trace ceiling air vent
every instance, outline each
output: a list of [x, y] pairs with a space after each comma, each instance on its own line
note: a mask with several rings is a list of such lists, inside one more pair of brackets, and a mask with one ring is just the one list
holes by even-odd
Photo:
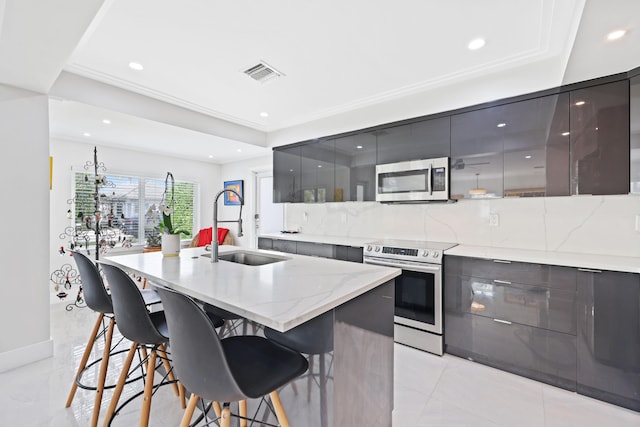
[[250, 67], [242, 72], [247, 75], [253, 79], [261, 83], [264, 83], [273, 79], [284, 75], [284, 74], [262, 61], [255, 65]]

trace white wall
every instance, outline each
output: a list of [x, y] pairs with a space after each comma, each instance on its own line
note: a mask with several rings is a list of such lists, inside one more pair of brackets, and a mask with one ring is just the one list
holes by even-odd
[[[301, 233], [338, 236], [369, 237], [373, 240], [384, 238], [439, 241], [496, 247], [513, 248], [640, 257], [640, 232], [636, 231], [636, 217], [640, 217], [640, 195], [625, 195], [621, 196], [589, 196], [530, 198], [511, 198], [488, 200], [463, 200], [452, 204], [387, 205], [374, 202], [356, 202], [313, 204], [286, 204], [287, 229], [301, 229]], [[499, 226], [489, 226], [489, 214], [498, 214]]]
[[[255, 224], [254, 215], [256, 211], [255, 206], [256, 195], [255, 182], [255, 173], [258, 171], [272, 170], [272, 155], [270, 155], [239, 162], [229, 163], [222, 166], [218, 192], [222, 189], [224, 181], [244, 180], [244, 194], [245, 204], [242, 213], [244, 237], [237, 238], [237, 224], [220, 225], [229, 228], [234, 237], [234, 244], [245, 247], [254, 247], [255, 237]], [[238, 218], [239, 207], [235, 206], [224, 206], [221, 195], [219, 202], [219, 206], [218, 219], [227, 219], [234, 220]]]
[[[202, 162], [192, 161], [97, 145], [98, 161], [104, 163], [108, 174], [120, 174], [141, 176], [164, 179], [167, 172], [172, 172], [175, 179], [195, 182], [199, 184], [200, 194], [200, 205], [197, 212], [199, 224], [194, 231], [211, 225], [212, 221], [213, 198], [220, 185], [220, 166]], [[60, 256], [57, 248], [65, 243], [59, 236], [69, 224], [67, 217], [68, 204], [67, 200], [73, 197], [73, 167], [81, 170], [86, 161], [93, 161], [93, 144], [52, 139], [50, 145], [51, 154], [54, 162], [53, 185], [51, 192], [50, 227], [50, 238], [51, 244], [47, 246], [47, 254], [49, 274], [67, 262], [75, 268], [73, 261], [67, 256]], [[55, 295], [51, 281], [48, 287], [51, 302], [69, 303], [76, 294], [76, 288], [66, 292], [70, 295], [61, 302]]]
[[0, 211], [0, 221], [3, 225], [3, 242], [0, 246], [0, 258], [2, 262], [3, 289], [0, 301], [0, 372], [34, 361], [51, 356], [53, 347], [50, 339], [48, 295], [47, 290], [49, 239], [49, 192], [48, 96], [6, 86], [0, 84], [0, 139], [3, 145], [3, 152], [0, 158], [0, 173], [2, 185], [2, 207]]

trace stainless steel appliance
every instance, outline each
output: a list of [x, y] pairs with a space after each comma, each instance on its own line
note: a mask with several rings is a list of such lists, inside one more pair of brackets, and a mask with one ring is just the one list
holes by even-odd
[[450, 177], [450, 161], [448, 157], [418, 160], [376, 165], [376, 201], [382, 202], [413, 203], [429, 201], [450, 201], [450, 191], [449, 185]]
[[365, 245], [363, 255], [363, 263], [401, 268], [403, 273], [395, 279], [395, 297], [394, 338], [396, 342], [437, 354], [443, 355], [443, 291], [442, 268], [443, 252], [457, 244], [440, 242], [423, 242], [399, 240], [384, 240]]

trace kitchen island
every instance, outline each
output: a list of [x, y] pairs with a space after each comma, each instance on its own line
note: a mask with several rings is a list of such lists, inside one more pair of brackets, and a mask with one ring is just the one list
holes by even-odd
[[[320, 258], [256, 250], [249, 251], [235, 246], [220, 246], [220, 258], [242, 253], [268, 257], [270, 262], [262, 265], [250, 265], [222, 260], [213, 264], [203, 248], [183, 249], [178, 257], [163, 257], [161, 253], [135, 254], [109, 257], [105, 261], [145, 277], [155, 285], [166, 286], [265, 326], [284, 332], [325, 313], [330, 313], [333, 319], [333, 350], [322, 356], [329, 366], [324, 379], [320, 379], [321, 391], [315, 381], [297, 380], [294, 387], [288, 386], [281, 390], [281, 398], [292, 426], [337, 426], [360, 425], [387, 427], [391, 425], [393, 405], [393, 338], [394, 278], [400, 274], [399, 269], [366, 265]], [[249, 409], [256, 408], [259, 402], [252, 402]]]

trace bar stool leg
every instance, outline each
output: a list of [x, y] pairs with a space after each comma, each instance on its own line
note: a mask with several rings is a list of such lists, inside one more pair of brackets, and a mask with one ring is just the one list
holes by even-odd
[[106, 376], [111, 348], [112, 337], [115, 325], [115, 319], [111, 318], [108, 328], [101, 364], [98, 381], [96, 387], [96, 394], [95, 398], [91, 424], [92, 427], [96, 427], [98, 423], [99, 414], [103, 395]]
[[104, 317], [104, 313], [100, 313], [97, 319], [89, 339], [76, 374], [73, 381], [71, 390], [68, 396], [65, 407], [67, 408], [71, 406], [73, 400], [78, 387], [76, 380], [80, 374], [86, 367], [89, 358], [99, 330], [102, 324], [102, 321]]
[[243, 419], [247, 417], [247, 402], [246, 400], [243, 400], [239, 401], [239, 415], [244, 418], [240, 418], [240, 427], [247, 427], [247, 419]]
[[107, 412], [106, 416], [104, 420], [103, 427], [108, 427], [110, 420], [114, 413], [117, 407], [118, 402], [126, 382], [126, 379], [138, 346], [138, 343], [132, 343], [126, 359], [124, 364], [117, 384], [111, 399], [110, 405]]
[[231, 419], [231, 413], [230, 408], [228, 403], [225, 403], [223, 406], [220, 422], [220, 426], [223, 427], [230, 427]]
[[272, 391], [269, 395], [275, 410], [277, 419], [281, 427], [290, 427], [287, 417], [278, 394], [277, 390]]
[[172, 386], [174, 391], [174, 394], [179, 397], [180, 395], [179, 389], [177, 384], [175, 376], [173, 373], [172, 368], [167, 357], [165, 346], [162, 343], [157, 349], [159, 355], [162, 361], [164, 367], [167, 372], [169, 380], [173, 382]]
[[196, 394], [192, 393], [182, 419], [181, 422], [180, 427], [189, 427], [192, 417], [198, 402], [199, 398]]
[[146, 375], [146, 381], [144, 390], [141, 414], [139, 425], [141, 427], [148, 427], [151, 405], [153, 388], [154, 384], [154, 378], [157, 354], [156, 350], [154, 347], [151, 352]]

